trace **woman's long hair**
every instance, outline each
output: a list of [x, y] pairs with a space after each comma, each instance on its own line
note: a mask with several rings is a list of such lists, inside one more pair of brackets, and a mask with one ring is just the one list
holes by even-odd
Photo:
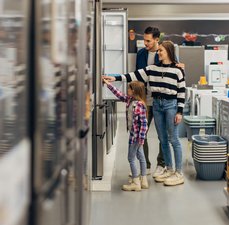
[[136, 100], [141, 101], [145, 106], [147, 110], [146, 98], [145, 87], [145, 86], [143, 82], [137, 81], [133, 81], [129, 83], [129, 87], [133, 92], [133, 96]]
[[169, 40], [164, 40], [166, 41], [163, 41], [159, 44], [162, 45], [164, 47], [167, 52], [169, 58], [172, 62], [173, 63], [177, 63], [175, 55], [175, 49], [174, 44], [173, 42]]

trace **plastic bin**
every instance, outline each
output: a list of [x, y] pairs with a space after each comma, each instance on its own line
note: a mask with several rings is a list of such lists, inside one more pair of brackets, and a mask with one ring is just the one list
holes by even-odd
[[198, 162], [198, 161], [194, 159], [194, 164], [197, 174], [197, 178], [204, 180], [219, 180], [223, 178], [225, 167], [225, 162]]
[[[225, 139], [218, 135], [206, 135], [202, 136], [198, 135], [194, 135], [193, 134], [192, 139], [197, 145], [207, 145], [209, 149], [209, 146], [212, 146], [212, 148], [221, 147], [222, 147], [222, 145], [226, 147], [227, 145], [227, 141]], [[203, 147], [205, 146], [200, 146]]]
[[190, 140], [192, 139], [192, 135], [199, 135], [200, 133], [200, 128], [201, 130], [203, 129], [205, 130], [205, 134], [211, 135], [215, 133], [215, 125], [209, 126], [190, 126], [186, 124], [187, 137], [189, 141]]
[[184, 120], [187, 124], [194, 125], [199, 125], [203, 126], [201, 125], [215, 124], [215, 118], [213, 118], [206, 116], [184, 116]]
[[206, 134], [210, 135], [215, 133], [215, 119], [207, 116], [184, 116], [184, 122], [186, 126], [187, 134], [188, 141], [189, 140], [191, 140], [191, 136], [193, 135], [197, 135], [200, 133], [200, 129], [204, 129], [205, 133]]
[[194, 166], [196, 170], [197, 174], [197, 177], [204, 180], [218, 180], [222, 178], [224, 173], [226, 161], [227, 159], [227, 141], [221, 137], [217, 135], [207, 135], [203, 136], [197, 135], [193, 135], [192, 138], [193, 143], [192, 148], [192, 155], [194, 162]]

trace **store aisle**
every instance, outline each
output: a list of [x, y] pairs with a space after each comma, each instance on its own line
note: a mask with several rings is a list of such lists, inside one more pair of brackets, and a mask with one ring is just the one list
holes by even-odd
[[[127, 160], [127, 148], [128, 136], [125, 127], [125, 118], [122, 114], [119, 118], [119, 123], [117, 135], [117, 147], [115, 167], [112, 182], [112, 192], [92, 192], [91, 225], [159, 225], [199, 225], [203, 224], [212, 225], [229, 225], [229, 217], [228, 210], [226, 206], [226, 199], [223, 192], [223, 188], [226, 184], [225, 180], [219, 181], [206, 181], [196, 180], [195, 174], [195, 170], [192, 164], [191, 155], [189, 158], [189, 165], [184, 165], [185, 184], [173, 187], [166, 187], [159, 183], [155, 183], [151, 176], [148, 176], [150, 186], [150, 190], [143, 190], [140, 192], [125, 192], [121, 190], [122, 184], [126, 183], [128, 178], [129, 168]], [[156, 156], [158, 151], [158, 142], [154, 126], [151, 125], [149, 140], [151, 147], [150, 157], [152, 161], [153, 170], [155, 167]], [[183, 158], [185, 158], [185, 152], [187, 145], [187, 140], [182, 138], [183, 152]]]

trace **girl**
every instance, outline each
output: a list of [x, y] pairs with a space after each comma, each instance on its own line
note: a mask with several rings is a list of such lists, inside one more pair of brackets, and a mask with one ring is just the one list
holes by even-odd
[[[169, 41], [164, 41], [159, 45], [158, 54], [160, 62], [155, 65], [151, 65], [131, 73], [114, 77], [104, 76], [103, 78], [110, 81], [121, 80], [127, 80], [127, 82], [134, 80], [138, 80], [149, 84], [153, 99], [153, 110], [154, 120], [157, 132], [161, 145], [166, 167], [162, 174], [155, 177], [155, 181], [162, 182], [166, 185], [172, 186], [184, 183], [184, 178], [182, 172], [182, 150], [178, 135], [178, 125], [181, 121], [185, 99], [185, 78], [184, 71], [180, 68], [176, 66], [175, 51], [173, 42]], [[175, 172], [173, 168], [169, 142], [171, 143], [173, 148], [175, 161]]]
[[[127, 128], [130, 134], [129, 139], [128, 160], [130, 164], [130, 167], [132, 175], [131, 183], [126, 185], [122, 185], [122, 189], [126, 191], [139, 191], [143, 188], [144, 189], [148, 189], [148, 183], [146, 175], [146, 162], [143, 150], [143, 146], [147, 130], [147, 112], [145, 100], [146, 99], [145, 92], [145, 87], [143, 83], [138, 81], [134, 81], [129, 83], [128, 88], [128, 95], [125, 95], [113, 86], [105, 79], [102, 80], [107, 84], [107, 86], [121, 101], [126, 102], [127, 114]], [[139, 180], [136, 164], [135, 161], [136, 156], [139, 161], [140, 165], [140, 172], [141, 176]]]

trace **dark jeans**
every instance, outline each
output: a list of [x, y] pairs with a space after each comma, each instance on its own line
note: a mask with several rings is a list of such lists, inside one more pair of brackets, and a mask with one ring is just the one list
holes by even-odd
[[[145, 157], [147, 166], [147, 169], [151, 168], [151, 162], [149, 160], [149, 150], [147, 138], [147, 134], [146, 137], [143, 147]], [[159, 145], [159, 152], [157, 158], [157, 166], [161, 166], [164, 167], [165, 165], [164, 159], [160, 143]], [[148, 112], [148, 130], [149, 128], [153, 118], [153, 110], [152, 106], [147, 106]]]

